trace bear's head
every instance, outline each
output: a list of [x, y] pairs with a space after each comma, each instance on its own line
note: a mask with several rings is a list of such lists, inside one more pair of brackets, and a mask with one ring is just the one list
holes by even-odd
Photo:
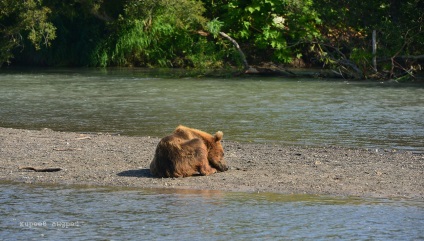
[[208, 160], [211, 166], [218, 170], [222, 172], [228, 170], [228, 166], [224, 158], [224, 151], [222, 146], [221, 141], [223, 137], [223, 132], [219, 131], [213, 136], [213, 140], [209, 143], [208, 154]]

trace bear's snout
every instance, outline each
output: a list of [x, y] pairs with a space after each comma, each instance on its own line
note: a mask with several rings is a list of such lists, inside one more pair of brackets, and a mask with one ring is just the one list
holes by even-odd
[[228, 165], [222, 163], [218, 163], [218, 167], [216, 167], [219, 171], [223, 172], [228, 170], [229, 169]]

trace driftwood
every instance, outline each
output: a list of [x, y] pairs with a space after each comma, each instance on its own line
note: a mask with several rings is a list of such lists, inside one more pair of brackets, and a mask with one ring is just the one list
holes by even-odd
[[55, 167], [49, 167], [45, 168], [41, 167], [36, 167], [26, 166], [24, 167], [19, 167], [20, 170], [31, 170], [37, 172], [56, 172], [62, 170], [61, 168]]
[[82, 149], [79, 148], [55, 148], [52, 150], [57, 151], [77, 151]]
[[348, 59], [344, 58], [340, 59], [335, 61], [337, 63], [339, 67], [339, 71], [348, 76], [348, 77], [352, 77], [356, 79], [362, 79], [364, 78], [364, 74], [354, 62]]

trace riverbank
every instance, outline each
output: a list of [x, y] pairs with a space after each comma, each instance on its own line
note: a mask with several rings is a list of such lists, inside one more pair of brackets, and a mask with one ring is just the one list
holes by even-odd
[[[242, 143], [224, 141], [223, 144], [227, 161], [230, 166], [229, 171], [208, 176], [199, 176], [184, 178], [153, 178], [148, 168], [159, 138], [118, 136], [104, 133], [81, 133], [57, 132], [47, 129], [39, 130], [27, 130], [0, 128], [0, 180], [30, 183], [74, 184], [108, 186], [121, 186], [149, 188], [207, 189], [229, 191], [254, 192], [273, 192], [287, 194], [318, 194], [344, 196], [377, 197], [396, 197], [424, 199], [424, 153], [353, 149], [337, 147], [316, 147]], [[21, 167], [44, 168], [60, 168], [60, 171], [46, 172], [36, 172]]]

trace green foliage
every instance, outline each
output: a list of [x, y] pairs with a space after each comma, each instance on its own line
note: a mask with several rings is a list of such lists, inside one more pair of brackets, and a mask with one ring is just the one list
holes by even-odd
[[407, 0], [403, 1], [387, 0], [382, 1], [378, 0], [365, 1], [357, 0], [342, 0], [338, 1], [324, 0], [314, 0], [314, 7], [319, 12], [324, 24], [321, 25], [320, 31], [323, 37], [321, 42], [330, 47], [323, 50], [326, 54], [334, 59], [339, 59], [341, 52], [343, 58], [349, 59], [366, 72], [370, 73], [374, 70], [371, 64], [372, 52], [371, 41], [372, 31], [376, 29], [378, 46], [377, 51], [377, 58], [383, 61], [379, 62], [383, 69], [392, 71], [389, 76], [393, 78], [395, 69], [403, 71], [407, 68], [406, 65], [390, 63], [385, 63], [384, 60], [389, 60], [394, 57], [401, 56], [419, 55], [423, 54], [424, 44], [424, 3], [419, 0]]
[[28, 32], [28, 38], [37, 50], [39, 50], [41, 44], [48, 46], [50, 45], [50, 41], [56, 38], [56, 34], [55, 33], [56, 29], [51, 22], [48, 22], [47, 18], [51, 11], [48, 7], [41, 7], [41, 1], [23, 1], [23, 8], [28, 10], [21, 15], [22, 23], [25, 27]]
[[42, 0], [36, 0], [19, 1], [9, 0], [2, 0], [0, 3], [0, 53], [0, 65], [5, 62], [8, 62], [14, 56], [12, 52], [14, 48], [24, 45], [24, 38], [28, 39], [32, 45], [36, 50], [40, 50], [41, 46], [50, 46], [52, 40], [56, 39], [56, 29], [51, 22], [47, 21], [51, 11], [48, 7], [42, 6]]
[[112, 64], [124, 65], [159, 66], [163, 67], [184, 66], [191, 65], [192, 59], [186, 57], [194, 54], [193, 45], [199, 44], [199, 37], [195, 30], [202, 29], [207, 20], [201, 15], [204, 11], [202, 3], [198, 1], [180, 0], [176, 1], [164, 0], [139, 1], [133, 0], [127, 2], [124, 7], [124, 12], [113, 27], [116, 34], [109, 43], [112, 50], [111, 58]]
[[215, 38], [218, 36], [221, 29], [224, 24], [224, 22], [218, 20], [218, 18], [215, 18], [207, 23], [206, 27], [209, 32], [212, 33]]
[[193, 52], [187, 55], [187, 59], [191, 62], [193, 67], [198, 69], [202, 69], [221, 68], [224, 64], [225, 57], [227, 52], [220, 47], [222, 47], [220, 43], [216, 43], [205, 38], [199, 39], [199, 41], [193, 44]]
[[370, 72], [370, 73], [374, 71], [372, 68], [372, 60], [373, 56], [371, 52], [371, 51], [368, 50], [363, 48], [353, 48], [350, 54], [350, 60], [364, 73]]
[[291, 62], [292, 58], [300, 54], [302, 48], [301, 43], [305, 41], [310, 41], [319, 36], [319, 33], [316, 26], [321, 22], [316, 12], [311, 8], [312, 4], [312, 0], [303, 1], [291, 0], [253, 0], [249, 1], [239, 0], [232, 0], [230, 1], [220, 1], [214, 2], [215, 6], [223, 10], [220, 13], [220, 18], [224, 24], [222, 27], [223, 31], [227, 33], [239, 41], [241, 45], [251, 47], [247, 49], [248, 56], [261, 56], [265, 54], [264, 58], [269, 58], [269, 51], [276, 61]]
[[397, 2], [395, 6], [382, 8], [388, 14], [392, 15], [392, 18], [386, 18], [379, 24], [375, 26], [379, 33], [379, 44], [381, 49], [385, 50], [379, 53], [389, 57], [404, 55], [418, 55], [423, 54], [424, 46], [424, 4], [422, 1], [414, 0], [405, 0], [407, 1]]
[[0, 0], [0, 64], [13, 62], [21, 64], [76, 66], [143, 66], [213, 68], [222, 67], [227, 63], [241, 65], [238, 55], [232, 43], [220, 36], [220, 32], [224, 32], [236, 40], [247, 57], [248, 61], [253, 64], [272, 61], [279, 63], [289, 63], [298, 58], [340, 68], [340, 63], [358, 73], [371, 73], [371, 30], [377, 30], [377, 57], [381, 59], [379, 68], [389, 71], [391, 77], [396, 75], [396, 71], [407, 71], [422, 68], [422, 63], [411, 61], [407, 63], [399, 63], [398, 58], [402, 60], [411, 55], [422, 56], [424, 47], [424, 4], [422, 0], [372, 0], [368, 1], [356, 0], [217, 0], [211, 1], [189, 0], [70, 0], [66, 1], [48, 0]]

